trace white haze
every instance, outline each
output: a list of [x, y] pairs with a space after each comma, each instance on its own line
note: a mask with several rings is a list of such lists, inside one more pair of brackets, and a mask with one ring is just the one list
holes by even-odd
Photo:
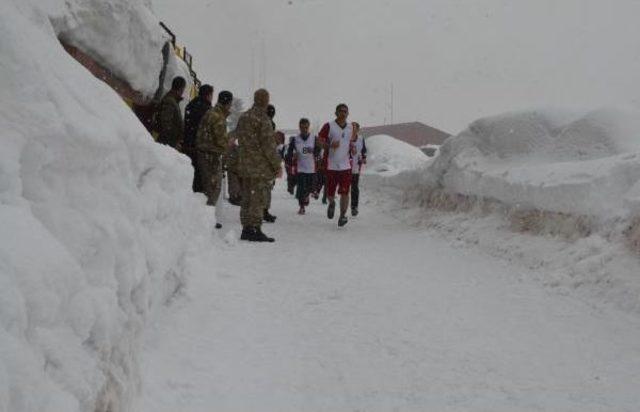
[[[337, 103], [343, 101], [350, 105], [353, 118], [371, 125], [390, 121], [390, 83], [395, 85], [395, 122], [419, 120], [453, 133], [459, 131], [473, 119], [500, 112], [538, 106], [559, 106], [584, 109], [616, 104], [637, 104], [640, 88], [637, 81], [640, 70], [640, 2], [635, 0], [519, 0], [153, 0], [157, 14], [171, 26], [195, 57], [196, 69], [203, 81], [212, 83], [218, 89], [227, 88], [246, 98], [253, 86], [261, 86], [264, 77], [278, 107], [278, 124], [283, 127], [292, 126], [303, 115], [318, 121], [328, 119]], [[266, 70], [262, 70], [262, 42], [266, 52]]]

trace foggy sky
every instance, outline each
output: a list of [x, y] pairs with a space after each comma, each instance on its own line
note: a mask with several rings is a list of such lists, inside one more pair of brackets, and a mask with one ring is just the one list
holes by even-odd
[[476, 118], [501, 112], [543, 106], [584, 109], [621, 104], [640, 105], [640, 0], [219, 0], [153, 0], [156, 14], [170, 26], [195, 57], [195, 68], [202, 80], [213, 84], [217, 90], [228, 89], [246, 99], [253, 87], [261, 86], [264, 78], [278, 108], [278, 125], [291, 128], [302, 115], [321, 122], [330, 119], [336, 104], [343, 101], [349, 104], [353, 119], [370, 126], [390, 121], [390, 84], [394, 85], [394, 121], [399, 122], [419, 120], [452, 133], [458, 132]]

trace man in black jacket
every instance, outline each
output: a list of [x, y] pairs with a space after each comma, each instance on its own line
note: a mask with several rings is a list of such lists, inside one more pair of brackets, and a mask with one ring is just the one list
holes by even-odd
[[190, 157], [194, 168], [193, 192], [202, 192], [203, 190], [197, 167], [195, 146], [196, 144], [197, 132], [201, 121], [204, 115], [212, 106], [214, 90], [212, 86], [207, 84], [200, 87], [198, 96], [191, 101], [186, 107], [185, 114], [185, 133], [183, 150], [186, 155]]

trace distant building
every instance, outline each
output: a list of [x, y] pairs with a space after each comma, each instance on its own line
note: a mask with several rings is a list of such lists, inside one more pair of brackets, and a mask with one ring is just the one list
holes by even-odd
[[410, 123], [405, 123], [388, 125], [371, 127], [363, 127], [361, 131], [365, 137], [383, 134], [388, 135], [417, 147], [422, 148], [428, 145], [440, 146], [447, 138], [451, 136], [450, 134], [419, 122], [412, 122]]

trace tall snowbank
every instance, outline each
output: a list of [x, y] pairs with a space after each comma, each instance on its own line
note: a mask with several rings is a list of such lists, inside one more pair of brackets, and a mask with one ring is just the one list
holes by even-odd
[[424, 166], [431, 160], [420, 149], [409, 144], [387, 135], [377, 135], [366, 138], [367, 154], [367, 168], [365, 172], [389, 176], [408, 170], [413, 170]]
[[148, 90], [155, 90], [159, 70], [142, 55], [161, 39], [149, 31], [126, 32], [122, 29], [153, 19], [143, 2], [132, 0], [7, 0], [0, 2], [0, 122], [0, 303], [0, 411], [16, 412], [128, 411], [139, 385], [137, 352], [140, 332], [155, 309], [180, 289], [188, 275], [190, 256], [199, 245], [210, 245], [212, 213], [205, 206], [202, 198], [191, 193], [192, 172], [188, 159], [172, 150], [154, 143], [144, 128], [116, 94], [69, 57], [56, 38], [62, 26], [66, 36], [104, 54], [105, 59], [115, 58], [128, 79]]
[[88, 54], [104, 67], [108, 68], [119, 78], [128, 82], [134, 90], [141, 92], [147, 98], [153, 97], [158, 87], [159, 77], [163, 64], [162, 49], [168, 38], [159, 25], [158, 19], [152, 12], [147, 1], [143, 0], [73, 0], [69, 1], [53, 0], [43, 0], [41, 7], [47, 14], [54, 30], [60, 39]]
[[629, 247], [640, 254], [640, 138], [640, 113], [621, 109], [605, 109], [583, 115], [544, 111], [509, 114], [478, 120], [458, 136], [448, 139], [435, 159], [424, 168], [408, 170], [392, 176], [367, 175], [367, 188], [378, 192], [373, 198], [413, 225], [426, 226], [447, 238], [457, 247], [478, 247], [495, 256], [521, 263], [543, 274], [539, 280], [545, 285], [562, 293], [579, 293], [596, 302], [610, 304], [634, 314], [640, 314], [640, 281], [637, 255], [629, 252]]
[[537, 210], [578, 215], [589, 215], [603, 220], [639, 214], [637, 187], [640, 175], [640, 113], [622, 110], [607, 109], [593, 112], [583, 116], [541, 111], [511, 114], [478, 120], [458, 136], [451, 138], [443, 145], [439, 156], [429, 168], [425, 177], [426, 187], [441, 188], [447, 192], [495, 200], [512, 207], [527, 210]]

